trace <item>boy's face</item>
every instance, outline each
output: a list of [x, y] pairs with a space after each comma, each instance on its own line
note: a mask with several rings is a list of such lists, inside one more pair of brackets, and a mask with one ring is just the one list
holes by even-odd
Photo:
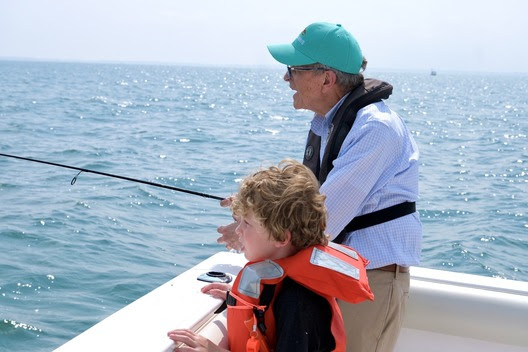
[[278, 246], [280, 247], [280, 243], [270, 237], [269, 232], [256, 220], [252, 210], [246, 216], [240, 217], [240, 221], [238, 226], [236, 229], [236, 233], [239, 237], [245, 257], [249, 261], [259, 261], [267, 259], [276, 259]]

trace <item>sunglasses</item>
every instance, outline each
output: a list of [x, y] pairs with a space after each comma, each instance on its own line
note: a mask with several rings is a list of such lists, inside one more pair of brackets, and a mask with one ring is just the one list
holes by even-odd
[[288, 78], [291, 79], [293, 75], [293, 71], [315, 71], [320, 70], [325, 71], [328, 69], [321, 67], [295, 67], [287, 66], [287, 68]]

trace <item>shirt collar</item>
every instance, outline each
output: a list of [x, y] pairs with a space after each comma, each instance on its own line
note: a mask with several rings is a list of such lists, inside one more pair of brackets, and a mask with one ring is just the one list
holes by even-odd
[[322, 136], [324, 127], [330, 125], [335, 115], [335, 114], [346, 98], [350, 93], [348, 93], [342, 97], [324, 116], [319, 114], [315, 113], [311, 123], [311, 129], [317, 136]]

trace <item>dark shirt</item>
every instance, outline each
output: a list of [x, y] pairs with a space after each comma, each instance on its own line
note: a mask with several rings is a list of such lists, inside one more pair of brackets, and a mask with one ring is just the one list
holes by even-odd
[[299, 352], [303, 351], [316, 352], [326, 352], [334, 350], [336, 346], [334, 338], [331, 332], [331, 325], [332, 313], [331, 308], [327, 300], [292, 280], [288, 278], [284, 278], [282, 289], [277, 296], [273, 306], [273, 310], [276, 322], [276, 332], [277, 340], [275, 352]]

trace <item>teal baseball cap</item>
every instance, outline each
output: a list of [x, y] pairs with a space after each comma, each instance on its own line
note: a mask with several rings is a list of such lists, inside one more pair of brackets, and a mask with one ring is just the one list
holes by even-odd
[[305, 28], [291, 44], [267, 45], [268, 49], [272, 56], [278, 61], [283, 64], [291, 66], [299, 66], [319, 63], [346, 73], [359, 74], [363, 60], [363, 55], [359, 45], [355, 38], [345, 29], [339, 24], [335, 24], [323, 22], [316, 22]]

